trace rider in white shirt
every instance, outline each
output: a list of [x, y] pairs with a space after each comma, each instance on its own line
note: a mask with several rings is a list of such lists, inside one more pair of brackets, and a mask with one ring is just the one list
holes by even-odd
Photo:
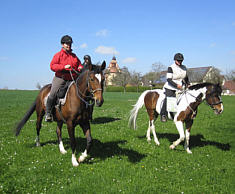
[[161, 111], [161, 120], [162, 122], [166, 122], [167, 120], [167, 112], [166, 108], [167, 104], [167, 97], [176, 97], [176, 91], [180, 90], [183, 88], [184, 84], [185, 86], [189, 85], [189, 82], [187, 74], [187, 70], [186, 66], [182, 65], [182, 63], [184, 59], [183, 54], [179, 53], [177, 53], [176, 55], [175, 53], [174, 59], [175, 63], [168, 67], [168, 71], [166, 76], [167, 80], [168, 81], [164, 84], [163, 88], [165, 91], [166, 98], [164, 100], [163, 105]]

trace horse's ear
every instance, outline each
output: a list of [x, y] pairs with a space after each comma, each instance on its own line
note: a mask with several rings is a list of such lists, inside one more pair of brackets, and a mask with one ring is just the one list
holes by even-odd
[[101, 70], [104, 70], [106, 67], [106, 62], [104, 60], [101, 66]]

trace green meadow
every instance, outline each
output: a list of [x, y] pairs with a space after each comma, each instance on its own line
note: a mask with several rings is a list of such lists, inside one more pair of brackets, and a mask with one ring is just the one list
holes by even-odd
[[[193, 154], [187, 154], [182, 143], [174, 150], [169, 149], [170, 144], [178, 138], [178, 133], [173, 122], [161, 123], [158, 118], [155, 122], [156, 132], [161, 146], [156, 146], [153, 140], [149, 144], [145, 138], [148, 125], [148, 117], [144, 107], [140, 110], [137, 120], [138, 130], [129, 129], [128, 125], [129, 113], [141, 93], [116, 93], [108, 92], [104, 93], [105, 102], [102, 107], [95, 107], [91, 126], [93, 141], [93, 146], [88, 159], [77, 167], [73, 167], [71, 161], [71, 148], [66, 126], [63, 126], [63, 142], [68, 154], [62, 155], [59, 151], [56, 133], [56, 123], [43, 123], [40, 136], [41, 147], [35, 147], [36, 130], [35, 126], [36, 120], [36, 114], [34, 113], [21, 131], [19, 136], [15, 137], [13, 131], [14, 126], [23, 116], [37, 95], [39, 91], [1, 90], [0, 95], [0, 193], [103, 193], [201, 193], [235, 193], [235, 97], [223, 96], [224, 112], [220, 115], [215, 115], [211, 108], [204, 103], [199, 106], [198, 113], [191, 131], [190, 147]], [[77, 157], [84, 151], [86, 144], [86, 139], [83, 134], [81, 128], [76, 126], [76, 138], [77, 142], [76, 153]]]

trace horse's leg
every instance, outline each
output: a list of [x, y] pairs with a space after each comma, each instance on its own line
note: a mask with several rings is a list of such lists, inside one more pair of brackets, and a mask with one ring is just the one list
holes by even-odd
[[149, 123], [146, 135], [147, 141], [150, 142], [151, 140], [150, 134], [151, 130], [150, 124], [151, 126], [151, 121], [149, 119]]
[[66, 154], [67, 152], [64, 148], [62, 140], [62, 130], [63, 122], [57, 122], [57, 127], [56, 131], [58, 140], [59, 148], [59, 149], [62, 154]]
[[150, 131], [152, 131], [155, 143], [157, 144], [155, 145], [160, 145], [159, 141], [156, 135], [154, 123], [155, 119], [155, 110], [153, 109], [147, 109], [147, 110], [149, 117], [149, 126], [147, 131], [147, 135], [146, 136], [148, 141], [149, 141], [151, 140], [150, 135]]
[[87, 157], [89, 155], [87, 155], [90, 151], [92, 143], [92, 140], [90, 126], [89, 121], [85, 123], [81, 123], [80, 125], [83, 130], [84, 134], [86, 137], [87, 141], [87, 145], [85, 150], [79, 158], [78, 160], [79, 162], [83, 162]]
[[75, 167], [77, 167], [79, 164], [76, 159], [75, 153], [76, 145], [75, 132], [75, 128], [72, 121], [70, 120], [71, 121], [67, 121], [67, 125], [68, 133], [70, 138], [70, 142], [72, 151], [72, 165]]
[[36, 146], [39, 147], [40, 145], [40, 136], [39, 138], [40, 134], [40, 131], [43, 117], [45, 113], [43, 109], [41, 107], [37, 109], [36, 107], [37, 116], [36, 127], [37, 132], [37, 136], [35, 142], [36, 142]]
[[154, 123], [154, 120], [152, 120], [151, 123], [151, 129], [153, 134], [154, 140], [156, 144], [157, 145], [158, 145], [159, 147], [160, 143], [156, 135]]
[[184, 141], [185, 137], [184, 132], [183, 122], [181, 121], [175, 121], [175, 124], [179, 133], [180, 137], [180, 138], [175, 141], [175, 143], [174, 141], [172, 145], [170, 145], [170, 149], [173, 149], [177, 146], [183, 141]]
[[192, 154], [191, 150], [189, 148], [189, 142], [190, 136], [190, 132], [193, 122], [193, 120], [189, 120], [185, 122], [186, 126], [186, 129], [185, 133], [186, 137], [185, 144], [185, 150], [188, 152], [186, 153]]

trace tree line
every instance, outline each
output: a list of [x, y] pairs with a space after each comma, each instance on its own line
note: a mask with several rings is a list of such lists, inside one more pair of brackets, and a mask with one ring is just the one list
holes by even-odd
[[[151, 71], [143, 75], [139, 72], [133, 71], [129, 71], [127, 67], [125, 66], [113, 77], [111, 81], [114, 86], [119, 86], [123, 87], [125, 92], [127, 86], [136, 86], [138, 92], [138, 88], [141, 84], [141, 86], [148, 86], [163, 85], [164, 83], [162, 79], [161, 73], [165, 71], [167, 71], [167, 67], [160, 62], [155, 62], [157, 63], [152, 64]], [[226, 80], [231, 80], [235, 81], [235, 69], [230, 72], [226, 73], [226, 75], [222, 75], [220, 70], [219, 69], [212, 66], [212, 68], [210, 72], [210, 76], [205, 77], [201, 74], [198, 72], [192, 72], [189, 68], [187, 74], [188, 72], [189, 79], [198, 81], [198, 83], [204, 82], [217, 83], [221, 84], [221, 86], [225, 79]], [[165, 77], [165, 74], [162, 75]], [[164, 80], [166, 81], [166, 77]]]

